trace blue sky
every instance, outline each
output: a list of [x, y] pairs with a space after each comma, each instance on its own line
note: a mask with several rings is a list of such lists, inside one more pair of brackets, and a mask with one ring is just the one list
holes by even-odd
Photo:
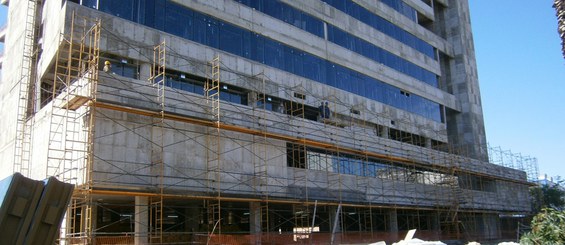
[[516, 153], [537, 158], [540, 172], [553, 176], [559, 175], [565, 178], [565, 161], [561, 155], [565, 152], [565, 60], [561, 54], [560, 40], [557, 31], [557, 21], [551, 0], [495, 0], [470, 0], [471, 18], [474, 38], [487, 138], [491, 145], [498, 146]]
[[[473, 30], [487, 137], [491, 145], [523, 155], [537, 158], [541, 174], [546, 173], [551, 176], [559, 175], [565, 178], [565, 162], [561, 155], [565, 150], [565, 59], [562, 57], [555, 13], [550, 0], [469, 0], [471, 9], [471, 20]], [[6, 7], [0, 5], [0, 26], [6, 22]]]

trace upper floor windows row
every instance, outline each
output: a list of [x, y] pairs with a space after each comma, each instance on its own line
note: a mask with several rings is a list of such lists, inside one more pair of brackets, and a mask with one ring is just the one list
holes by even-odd
[[434, 59], [437, 59], [436, 55], [436, 51], [434, 47], [426, 42], [418, 38], [412, 34], [364, 8], [351, 0], [322, 0], [333, 7], [372, 27], [389, 36], [405, 44]]
[[[435, 87], [438, 87], [438, 79], [437, 75], [407, 60], [393, 54], [369, 42], [343, 31], [332, 25], [327, 24], [327, 32], [328, 30], [327, 40], [357, 53], [391, 68]], [[256, 1], [246, 0], [235, 0], [262, 12], [320, 37], [324, 39], [323, 27], [324, 23], [320, 20], [313, 17], [303, 12], [283, 3], [278, 0], [260, 0]]]
[[374, 60], [398, 71], [435, 87], [438, 87], [438, 76], [434, 73], [429, 71], [387, 51], [369, 42], [355, 36], [349, 34], [335, 27], [328, 25], [328, 40], [348, 49], [368, 58]]
[[478, 181], [476, 180], [471, 184], [462, 183], [467, 179], [477, 179], [481, 178], [473, 175], [465, 175], [462, 177], [434, 171], [428, 169], [409, 166], [403, 164], [382, 159], [369, 158], [365, 156], [361, 156], [318, 149], [290, 143], [287, 143], [286, 156], [288, 167], [307, 169], [318, 171], [324, 171], [342, 174], [377, 178], [385, 180], [399, 181], [413, 183], [437, 186], [458, 186], [462, 188], [488, 192], [496, 192], [495, 181], [489, 178], [483, 178]]
[[417, 21], [417, 11], [413, 8], [401, 0], [382, 0], [380, 1], [394, 9], [411, 20], [415, 22]]
[[336, 64], [324, 59], [291, 47], [258, 34], [232, 25], [207, 15], [197, 12], [171, 1], [159, 0], [146, 0], [144, 1], [100, 1], [98, 6], [100, 10], [109, 9], [102, 4], [107, 3], [113, 6], [118, 3], [131, 4], [127, 8], [121, 7], [111, 13], [117, 16], [125, 9], [136, 7], [138, 11], [133, 11], [133, 20], [139, 23], [239, 56], [300, 76], [350, 92], [413, 113], [417, 114], [436, 121], [441, 122], [441, 105], [416, 95], [408, 96], [401, 96], [400, 89], [368, 76]]
[[312, 16], [279, 1], [280, 0], [234, 0], [259, 11], [275, 18], [283, 21], [296, 27], [306, 31], [315, 35], [322, 38], [324, 37], [324, 32], [323, 28], [324, 22]]

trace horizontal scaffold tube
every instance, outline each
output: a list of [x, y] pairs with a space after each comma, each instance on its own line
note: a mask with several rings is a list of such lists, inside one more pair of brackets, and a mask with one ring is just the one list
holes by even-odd
[[344, 147], [333, 144], [279, 134], [267, 132], [234, 125], [230, 125], [219, 122], [204, 119], [189, 117], [171, 113], [165, 112], [162, 115], [160, 111], [154, 111], [142, 108], [138, 108], [100, 101], [93, 101], [88, 104], [97, 108], [106, 109], [134, 114], [151, 117], [164, 117], [164, 119], [204, 126], [218, 128], [222, 130], [226, 130], [275, 139], [313, 147], [357, 155], [366, 156], [374, 158], [386, 160], [397, 163], [426, 168], [432, 167], [444, 170], [446, 174], [450, 172], [454, 169], [458, 172], [470, 173], [475, 175], [489, 177], [519, 184], [532, 185], [530, 182], [493, 176], [482, 173], [475, 172], [467, 170], [463, 170], [458, 167], [451, 167], [436, 165], [431, 166], [411, 159], [372, 152]]

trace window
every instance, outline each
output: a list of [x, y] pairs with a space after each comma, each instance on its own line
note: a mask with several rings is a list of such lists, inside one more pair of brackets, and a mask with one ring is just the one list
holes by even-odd
[[220, 39], [219, 48], [225, 51], [242, 56], [243, 56], [243, 34], [242, 30], [226, 23], [220, 24], [221, 28], [222, 35], [220, 35]]
[[135, 64], [133, 64], [133, 61], [116, 56], [110, 55], [109, 55], [105, 57], [101, 57], [100, 60], [99, 68], [102, 69], [106, 66], [103, 64], [107, 61], [109, 61], [111, 65], [110, 72], [113, 74], [130, 78], [138, 79], [138, 66]]
[[193, 17], [192, 15], [193, 11], [183, 11], [182, 6], [176, 4], [171, 2], [167, 2], [167, 13], [165, 16], [165, 32], [166, 32], [188, 39], [192, 39], [192, 27], [193, 29], [192, 22]]
[[[125, 19], [132, 21], [134, 20], [134, 10], [136, 9], [134, 5], [134, 0], [122, 0], [118, 1], [112, 0], [99, 0], [99, 4], [98, 8], [99, 10], [116, 16]], [[92, 6], [92, 1], [88, 1]]]
[[[92, 8], [97, 8], [97, 1], [95, 0], [82, 0], [82, 5]], [[78, 2], [78, 0], [74, 1], [72, 2]]]
[[350, 109], [350, 113], [357, 115], [360, 115], [360, 111], [355, 109]]
[[[434, 50], [433, 46], [418, 38], [406, 31], [383, 18], [370, 12], [370, 11], [364, 8], [350, 0], [322, 0], [333, 7], [346, 13], [362, 22], [407, 45], [432, 58], [435, 58]], [[404, 14], [405, 12], [412, 16], [411, 20], [416, 18], [415, 12], [411, 12], [411, 10], [406, 8], [408, 10], [398, 11]]]
[[496, 186], [496, 181], [493, 179], [487, 177], [471, 175], [472, 174], [462, 174], [458, 176], [458, 182], [460, 187], [466, 189], [479, 191], [490, 192], [495, 192], [497, 191]]
[[279, 69], [283, 69], [284, 71], [284, 46], [281, 44], [277, 42], [273, 41], [269, 39], [264, 39], [265, 41], [264, 51], [265, 59], [265, 64]]
[[287, 143], [287, 166], [289, 167], [302, 168], [306, 168], [306, 147], [303, 145], [294, 144], [290, 143]]
[[114, 66], [113, 66], [112, 70], [115, 74], [120, 75], [122, 76], [136, 79], [137, 77], [137, 67], [138, 66], [125, 63], [119, 63]]
[[256, 104], [257, 108], [273, 111], [281, 113], [285, 113], [284, 109], [284, 105], [280, 99], [269, 96], [264, 97], [264, 95], [259, 95], [258, 100]]
[[245, 92], [238, 88], [223, 84], [221, 89], [220, 92], [220, 99], [224, 101], [239, 104], [247, 105], [247, 95]]
[[300, 93], [294, 92], [294, 96], [295, 98], [304, 99], [302, 100], [306, 99], [306, 96], [305, 95]]
[[[128, 0], [120, 1], [100, 0], [100, 10], [126, 19], [132, 19], [144, 24], [191, 40], [199, 43], [260, 62], [275, 68], [289, 72], [362, 96], [420, 115], [439, 122], [444, 122], [442, 118], [441, 105], [418, 96], [412, 95], [407, 99], [400, 96], [397, 88], [365, 75], [273, 40], [190, 9], [167, 0], [152, 0], [140, 1]], [[438, 77], [432, 73], [426, 73], [420, 68], [398, 57], [383, 51], [377, 47], [362, 40], [358, 40], [352, 36], [348, 36], [342, 41], [344, 46], [350, 48], [356, 52], [368, 52], [366, 57], [377, 57], [389, 66], [414, 76], [423, 76], [431, 80]], [[304, 22], [308, 27], [309, 17], [290, 7], [277, 1], [258, 1], [258, 4], [250, 3], [256, 7], [263, 8], [266, 12], [273, 11], [278, 17], [282, 18], [281, 8], [290, 8], [285, 10], [286, 18], [294, 19], [294, 24], [304, 26]], [[130, 64], [124, 64], [113, 62], [114, 70], [117, 74], [129, 77], [137, 77], [137, 66]], [[363, 8], [350, 1], [326, 1], [347, 11], [357, 11], [359, 17], [365, 15]], [[394, 26], [389, 22], [371, 16], [368, 21], [372, 21], [376, 24]], [[229, 101], [246, 101], [243, 95], [223, 95], [228, 97]], [[336, 38], [343, 38], [338, 33], [346, 33], [334, 28]], [[82, 4], [91, 4], [95, 2], [84, 0]], [[202, 87], [194, 87], [194, 91], [200, 91]], [[253, 2], [245, 0], [240, 0], [244, 2]], [[343, 6], [338, 4], [344, 2]]]

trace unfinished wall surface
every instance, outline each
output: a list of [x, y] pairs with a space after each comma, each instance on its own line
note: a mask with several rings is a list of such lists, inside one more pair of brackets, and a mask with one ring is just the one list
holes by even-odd
[[[298, 198], [308, 194], [309, 198], [321, 200], [343, 199], [349, 202], [369, 202], [381, 204], [396, 204], [434, 207], [450, 205], [453, 199], [462, 198], [465, 203], [461, 206], [473, 209], [487, 209], [522, 210], [530, 208], [526, 197], [527, 185], [507, 182], [508, 180], [526, 178], [523, 172], [459, 156], [452, 155], [379, 138], [365, 136], [374, 132], [368, 131], [352, 137], [359, 129], [354, 126], [343, 128], [328, 126], [314, 122], [305, 122], [301, 119], [291, 119], [284, 115], [269, 114], [247, 106], [224, 105], [222, 116], [224, 123], [232, 125], [242, 125], [251, 130], [262, 130], [261, 124], [269, 125], [266, 132], [289, 137], [305, 132], [309, 139], [330, 144], [337, 140], [344, 153], [352, 145], [374, 152], [410, 159], [418, 159], [424, 165], [449, 167], [456, 163], [461, 169], [478, 173], [489, 168], [489, 175], [504, 179], [497, 184], [498, 188], [487, 192], [466, 190], [463, 197], [456, 197], [451, 187], [438, 185], [428, 181], [441, 182], [444, 177], [438, 176], [438, 180], [428, 180], [429, 176], [411, 180], [408, 176], [395, 176], [385, 172], [378, 178], [327, 173], [332, 170], [331, 162], [318, 162], [320, 171], [289, 168], [286, 142], [272, 139], [258, 145], [254, 136], [229, 130], [221, 131], [220, 152], [212, 151], [206, 141], [210, 139], [208, 127], [166, 119], [163, 133], [159, 131], [154, 117], [101, 109], [97, 113], [95, 157], [93, 180], [96, 186], [106, 189], [124, 189], [142, 191], [156, 191], [155, 164], [151, 160], [152, 151], [156, 143], [156, 134], [164, 134], [165, 190], [170, 193], [195, 192], [213, 192], [209, 182], [221, 179], [221, 189], [224, 194], [257, 196], [257, 184], [254, 180], [255, 164], [266, 165], [269, 182], [266, 186], [272, 196], [282, 198]], [[156, 90], [149, 82], [123, 78], [115, 75], [102, 74], [99, 86], [98, 101], [127, 107], [156, 110], [155, 98]], [[210, 117], [206, 112], [207, 107], [205, 97], [172, 89], [166, 92], [167, 110], [172, 113], [205, 120]], [[208, 175], [207, 158], [219, 157], [222, 165], [220, 177]], [[521, 191], [511, 192], [517, 185], [521, 185]], [[267, 159], [263, 158], [259, 149], [265, 152]], [[281, 117], [289, 121], [280, 123]], [[258, 116], [264, 121], [256, 121]]]
[[[18, 108], [21, 74], [21, 68], [23, 59], [22, 55], [25, 26], [20, 23], [20, 16], [25, 16], [27, 6], [27, 2], [23, 1], [12, 3], [8, 12], [7, 31], [4, 47], [4, 61], [2, 65], [2, 80], [0, 83], [0, 91], [2, 95], [0, 98], [0, 102], [2, 105], [2, 111], [3, 117], [7, 120], [1, 120], [0, 125], [3, 129], [0, 133], [0, 156], [6, 164], [1, 165], [0, 177], [5, 177], [14, 172], [13, 165], [14, 160], [16, 135]], [[14, 57], [9, 59], [5, 57]]]
[[462, 110], [458, 112], [448, 111], [447, 116], [448, 131], [450, 135], [450, 142], [462, 146], [466, 145], [472, 155], [477, 158], [484, 161], [488, 159], [488, 156], [481, 101], [480, 92], [471, 26], [468, 1], [449, 1], [450, 7], [446, 9], [445, 15], [443, 21], [444, 30], [446, 34], [446, 40], [453, 45], [454, 53], [453, 59], [449, 62], [448, 69], [451, 74], [448, 75], [451, 79], [447, 81], [446, 85], [453, 95], [457, 97], [458, 102], [461, 106]]

